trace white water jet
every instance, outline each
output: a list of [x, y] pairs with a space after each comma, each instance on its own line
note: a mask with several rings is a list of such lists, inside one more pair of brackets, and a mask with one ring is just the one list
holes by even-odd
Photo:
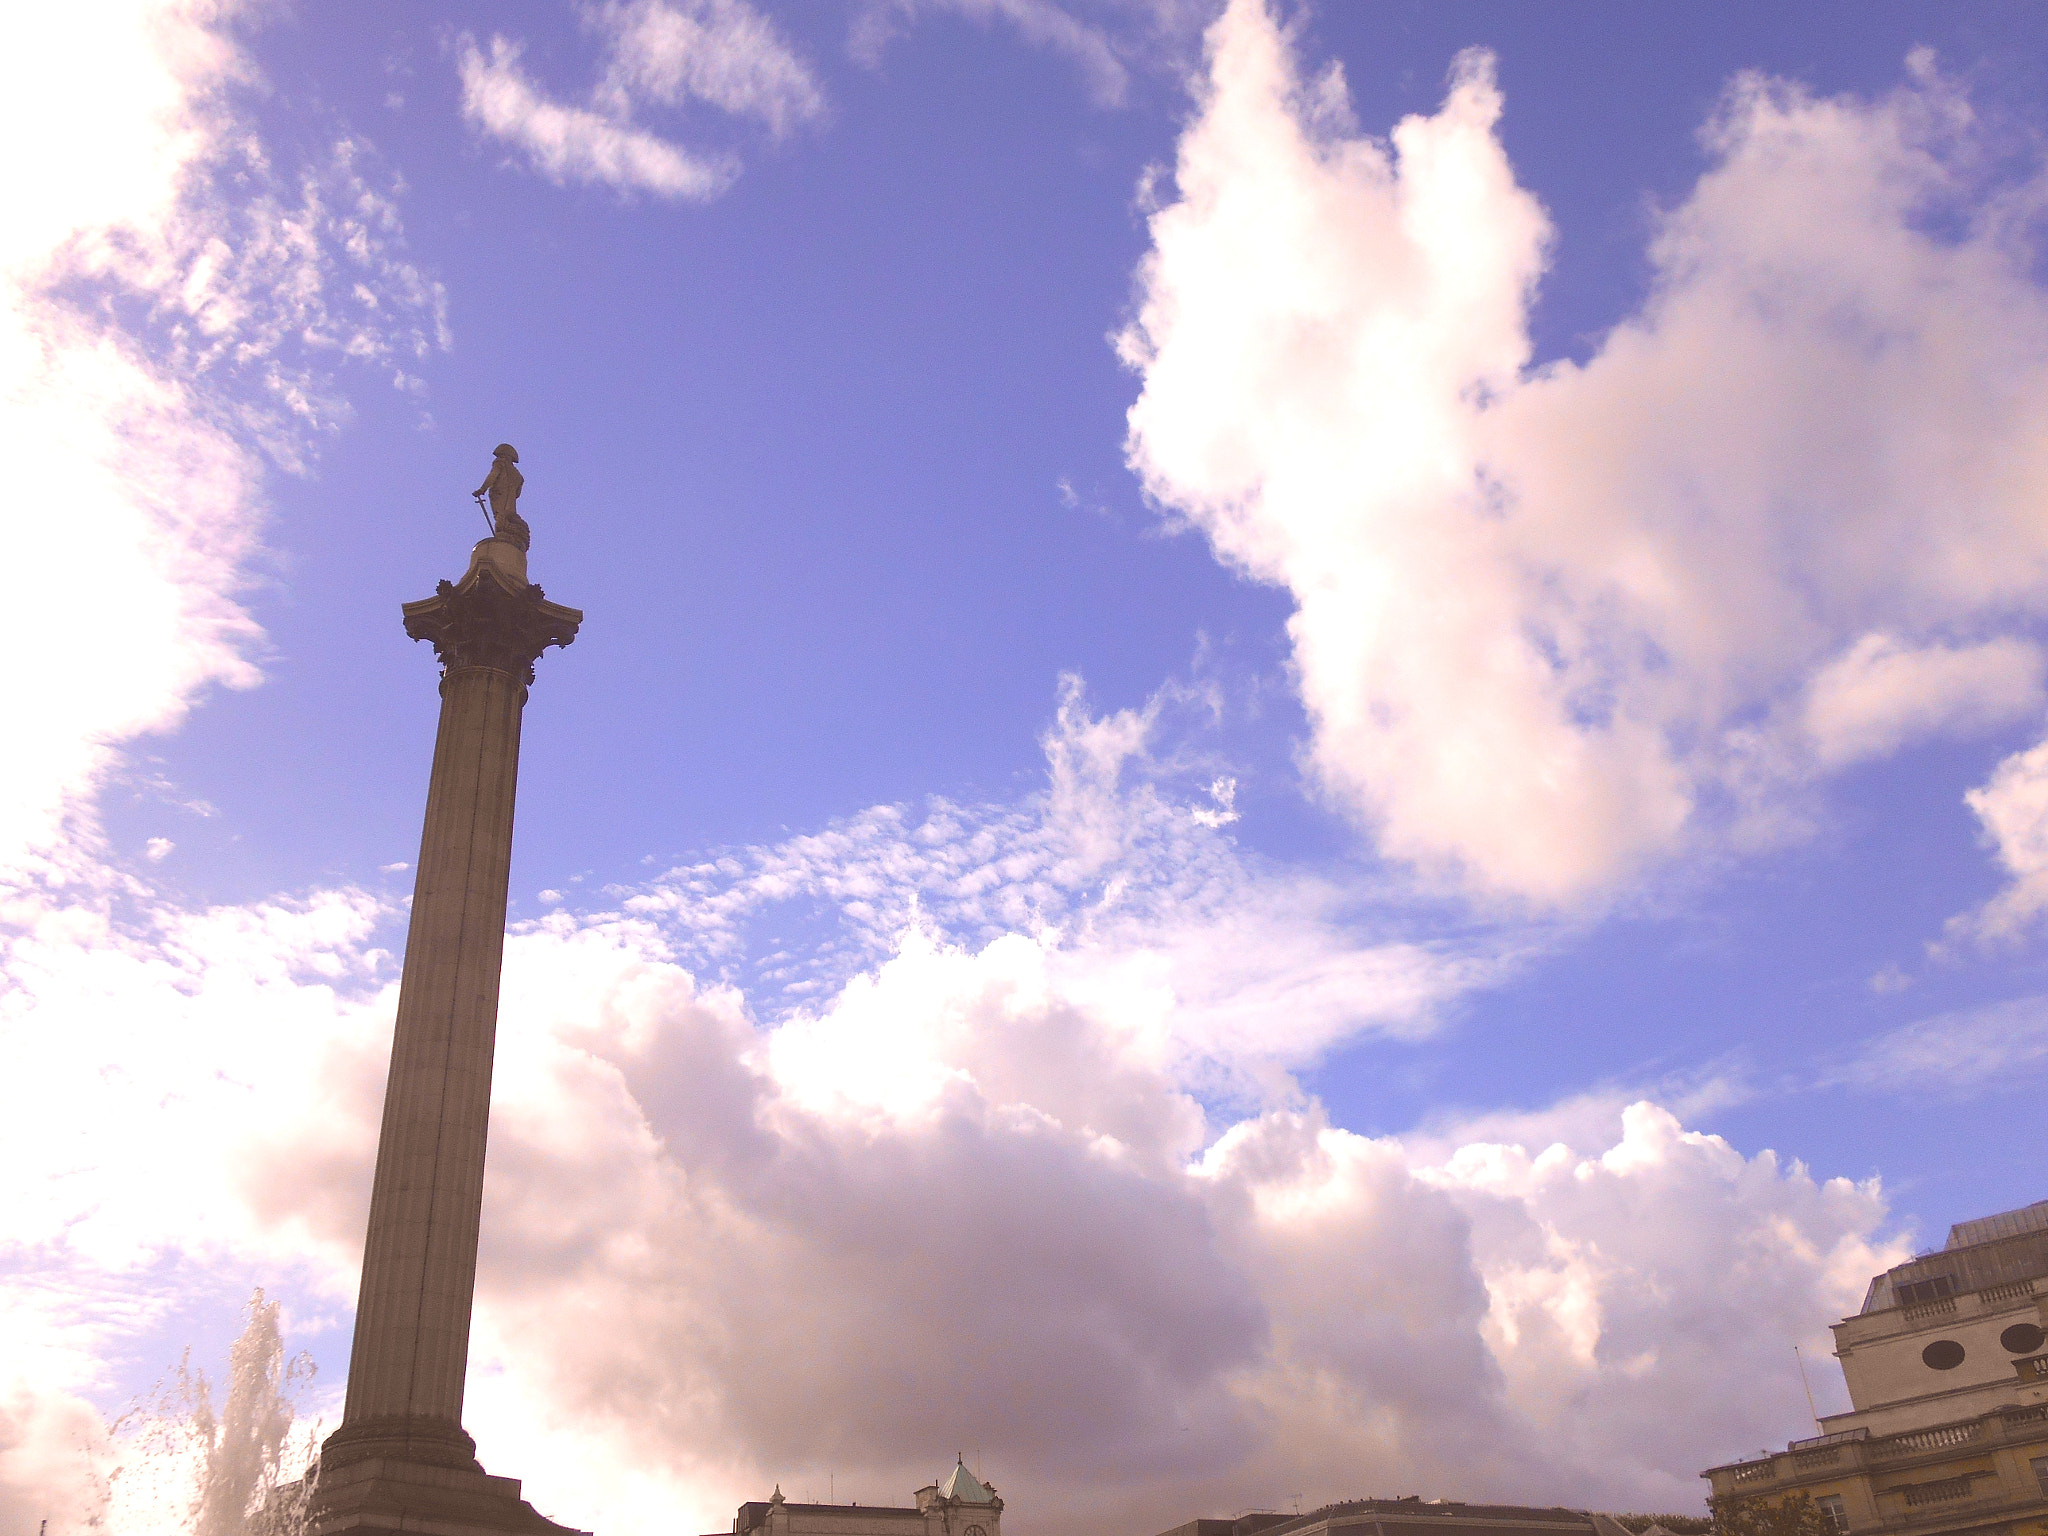
[[279, 1327], [280, 1303], [267, 1301], [258, 1287], [247, 1304], [245, 1328], [229, 1349], [225, 1400], [216, 1413], [212, 1386], [204, 1372], [191, 1369], [189, 1349], [173, 1377], [112, 1425], [109, 1448], [117, 1465], [107, 1478], [106, 1530], [162, 1533], [170, 1521], [191, 1536], [298, 1536], [318, 1467], [312, 1463], [294, 1480], [280, 1480], [287, 1463], [309, 1455], [318, 1442], [318, 1427], [294, 1437], [295, 1400], [316, 1374], [310, 1354], [286, 1357]]

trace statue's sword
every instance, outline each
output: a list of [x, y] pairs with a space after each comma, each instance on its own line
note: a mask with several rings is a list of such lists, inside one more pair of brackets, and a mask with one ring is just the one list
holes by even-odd
[[485, 518], [488, 527], [494, 537], [497, 531], [494, 520], [486, 503], [483, 492], [473, 492], [473, 498]]

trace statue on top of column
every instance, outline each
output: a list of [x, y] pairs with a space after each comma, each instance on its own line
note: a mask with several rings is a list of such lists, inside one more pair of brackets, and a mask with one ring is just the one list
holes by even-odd
[[523, 551], [530, 547], [530, 527], [517, 511], [517, 501], [523, 489], [524, 477], [517, 467], [518, 457], [516, 449], [507, 442], [495, 447], [493, 463], [482, 484], [471, 494], [481, 507], [487, 497], [495, 536], [512, 542]]

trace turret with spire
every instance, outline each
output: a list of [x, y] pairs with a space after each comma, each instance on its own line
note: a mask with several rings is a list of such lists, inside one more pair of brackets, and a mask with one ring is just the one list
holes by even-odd
[[965, 1465], [964, 1454], [956, 1453], [956, 1464], [943, 1478], [916, 1490], [913, 1507], [795, 1503], [786, 1500], [778, 1480], [769, 1499], [740, 1505], [733, 1523], [733, 1536], [1000, 1536], [1000, 1520], [1004, 1505], [993, 1484], [984, 1482]]

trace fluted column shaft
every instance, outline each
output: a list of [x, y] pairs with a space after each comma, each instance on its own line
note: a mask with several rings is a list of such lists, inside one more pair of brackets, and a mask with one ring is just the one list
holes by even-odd
[[536, 660], [547, 647], [572, 644], [584, 615], [555, 603], [526, 578], [525, 539], [500, 533], [478, 543], [461, 582], [440, 581], [433, 597], [403, 605], [405, 633], [432, 643], [443, 668], [439, 717], [375, 1169], [343, 1423], [324, 1443], [304, 1523], [316, 1536], [386, 1536], [429, 1529], [450, 1536], [575, 1536], [520, 1500], [518, 1480], [485, 1475], [461, 1424], [478, 1245], [523, 708]]
[[503, 670], [472, 666], [446, 674], [430, 782], [373, 1190], [344, 1421], [393, 1418], [439, 1420], [460, 1427], [477, 1252], [525, 681]]

